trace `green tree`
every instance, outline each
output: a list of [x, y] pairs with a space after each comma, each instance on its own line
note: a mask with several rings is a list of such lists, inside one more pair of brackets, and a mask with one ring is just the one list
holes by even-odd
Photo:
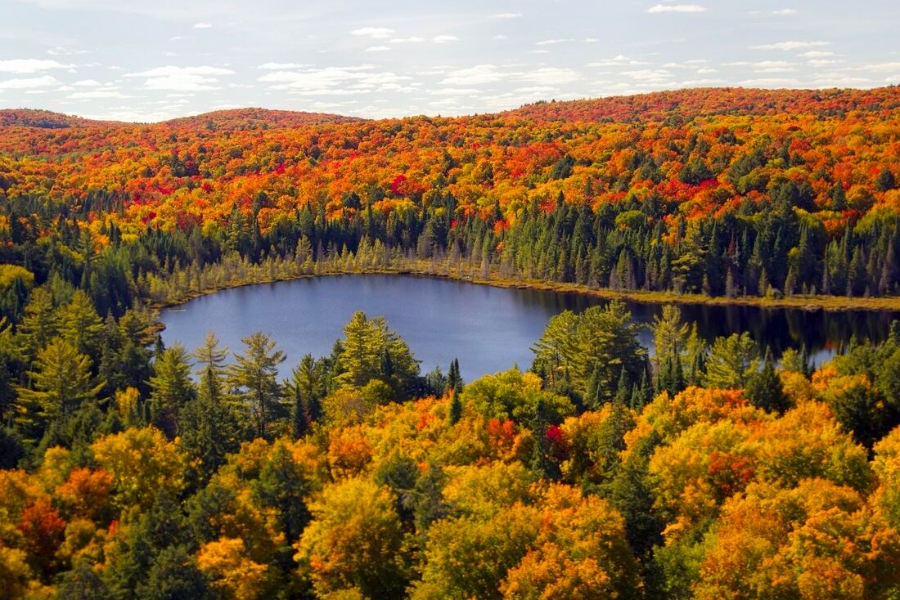
[[396, 400], [405, 400], [413, 394], [419, 373], [419, 365], [405, 341], [395, 332], [389, 329], [386, 320], [382, 317], [369, 318], [362, 312], [356, 312], [349, 323], [344, 328], [344, 337], [338, 362], [341, 370], [336, 379], [337, 384], [362, 388], [373, 379], [379, 379], [388, 384], [396, 395]]
[[714, 342], [706, 362], [706, 372], [703, 377], [704, 386], [711, 388], [730, 389], [745, 388], [751, 375], [757, 372], [759, 365], [759, 353], [758, 346], [746, 332], [742, 334], [733, 334], [727, 338], [719, 337]]
[[18, 328], [18, 332], [23, 343], [25, 353], [28, 358], [34, 358], [40, 350], [49, 344], [51, 340], [59, 334], [59, 318], [54, 307], [52, 295], [47, 287], [39, 287], [32, 292], [25, 307], [22, 320]]
[[185, 348], [177, 343], [164, 351], [154, 364], [155, 373], [149, 380], [151, 389], [150, 404], [153, 423], [165, 432], [170, 439], [176, 435], [176, 425], [181, 407], [195, 397], [195, 389], [190, 378], [191, 367]]
[[68, 342], [60, 338], [53, 338], [45, 348], [39, 351], [35, 362], [36, 370], [28, 373], [32, 381], [32, 388], [19, 388], [19, 403], [20, 419], [28, 423], [61, 421], [76, 411], [82, 402], [95, 399], [105, 384], [92, 382], [90, 369], [91, 363], [89, 357], [82, 354]]
[[259, 331], [242, 340], [245, 346], [244, 354], [235, 354], [236, 363], [227, 367], [227, 381], [237, 401], [245, 410], [251, 427], [255, 436], [268, 439], [271, 434], [270, 428], [273, 421], [282, 416], [286, 412], [282, 400], [281, 389], [276, 379], [279, 365], [286, 359], [284, 352], [276, 349], [276, 342]]
[[746, 392], [748, 398], [753, 405], [769, 412], [783, 413], [790, 408], [790, 401], [784, 391], [781, 380], [776, 371], [773, 362], [767, 352], [762, 371], [751, 374], [747, 383]]
[[83, 290], [76, 290], [70, 302], [59, 309], [59, 331], [61, 336], [75, 346], [80, 352], [93, 358], [99, 358], [104, 331], [104, 325], [89, 296]]
[[303, 436], [309, 430], [313, 423], [318, 422], [322, 417], [322, 401], [327, 391], [327, 370], [324, 360], [315, 360], [311, 354], [306, 354], [292, 371], [291, 377], [285, 384], [287, 395], [292, 402], [291, 415], [293, 427], [293, 434], [296, 439]]
[[676, 305], [663, 305], [661, 314], [655, 315], [650, 327], [653, 334], [656, 368], [661, 369], [661, 364], [665, 357], [678, 356], [686, 348], [689, 331], [689, 324], [681, 322], [681, 312]]
[[535, 353], [534, 370], [542, 374], [549, 385], [555, 387], [561, 383], [570, 382], [578, 397], [586, 399], [587, 405], [596, 406], [612, 400], [619, 386], [623, 373], [628, 389], [641, 381], [646, 370], [646, 351], [640, 344], [637, 337], [639, 326], [632, 322], [631, 315], [622, 302], [612, 302], [604, 307], [592, 307], [577, 315], [568, 310], [551, 318], [544, 333], [533, 349]]

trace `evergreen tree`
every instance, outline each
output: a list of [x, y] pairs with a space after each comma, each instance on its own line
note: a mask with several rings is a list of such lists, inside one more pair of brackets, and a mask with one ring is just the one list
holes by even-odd
[[453, 387], [451, 394], [451, 399], [449, 411], [449, 417], [451, 425], [457, 424], [460, 420], [462, 416], [463, 408], [460, 398], [460, 392], [459, 388]]
[[790, 403], [770, 356], [767, 351], [762, 370], [753, 374], [749, 377], [746, 389], [747, 396], [753, 405], [769, 412], [783, 413], [790, 408]]
[[160, 428], [170, 439], [174, 438], [180, 410], [184, 405], [195, 397], [195, 389], [190, 377], [191, 368], [185, 348], [177, 343], [163, 352], [154, 365], [155, 374], [150, 377], [149, 383], [151, 388], [150, 405], [153, 424]]
[[35, 370], [28, 373], [32, 381], [32, 388], [19, 388], [19, 401], [20, 421], [32, 426], [55, 421], [61, 421], [73, 414], [83, 402], [95, 400], [105, 384], [93, 382], [90, 369], [90, 359], [76, 350], [70, 343], [60, 338], [53, 338], [45, 348], [39, 351], [35, 363]]
[[242, 354], [235, 354], [235, 363], [227, 368], [227, 380], [237, 402], [243, 409], [247, 417], [247, 422], [256, 437], [268, 439], [272, 436], [271, 424], [286, 412], [282, 400], [281, 389], [276, 379], [279, 365], [286, 359], [283, 351], [276, 349], [276, 342], [259, 331], [242, 340], [246, 351]]
[[447, 379], [447, 385], [449, 389], [454, 390], [460, 389], [464, 384], [460, 372], [459, 363], [457, 358], [454, 358], [450, 364]]

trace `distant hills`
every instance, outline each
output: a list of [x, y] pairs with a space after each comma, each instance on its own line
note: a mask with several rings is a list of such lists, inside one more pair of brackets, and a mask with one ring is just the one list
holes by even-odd
[[[628, 122], [636, 119], [662, 120], [673, 115], [689, 117], [724, 115], [763, 115], [794, 114], [835, 115], [854, 110], [868, 111], [893, 111], [900, 108], [900, 88], [891, 86], [868, 90], [846, 89], [802, 90], [772, 90], [741, 88], [698, 88], [625, 96], [567, 101], [541, 101], [496, 114], [503, 116], [541, 121], [590, 122]], [[186, 128], [196, 127], [214, 130], [251, 130], [293, 128], [314, 125], [361, 122], [365, 119], [334, 114], [254, 108], [240, 108], [210, 112], [147, 125]], [[112, 121], [100, 121], [43, 110], [25, 109], [1, 109], [0, 126], [16, 126], [50, 129], [99, 126], [110, 127], [141, 124]], [[459, 119], [476, 118], [463, 116]]]
[[[362, 119], [329, 114], [265, 109], [259, 108], [241, 108], [216, 111], [194, 116], [179, 118], [151, 125], [178, 127], [205, 127], [211, 130], [245, 130], [295, 127], [340, 122], [356, 122]], [[0, 113], [0, 126], [17, 126], [44, 129], [57, 129], [99, 126], [105, 127], [132, 126], [136, 123], [93, 120], [44, 110], [24, 109], [2, 109]]]
[[866, 90], [765, 90], [730, 88], [697, 89], [602, 99], [537, 103], [495, 114], [367, 120], [325, 114], [249, 109], [222, 111], [155, 124], [106, 123], [27, 109], [0, 113], [0, 252], [5, 238], [37, 243], [53, 231], [52, 218], [78, 218], [88, 223], [96, 246], [147, 235], [190, 241], [192, 253], [211, 252], [207, 246], [238, 250], [255, 261], [276, 251], [282, 258], [294, 256], [300, 238], [333, 257], [377, 241], [392, 251], [421, 257], [462, 256], [485, 268], [538, 280], [587, 283], [619, 289], [702, 293], [713, 296], [770, 295], [808, 291], [851, 296], [900, 294], [900, 87]]

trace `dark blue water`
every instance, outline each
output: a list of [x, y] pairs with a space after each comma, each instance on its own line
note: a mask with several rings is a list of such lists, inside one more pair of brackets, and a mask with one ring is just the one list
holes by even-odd
[[[161, 318], [166, 327], [162, 337], [168, 346], [178, 340], [192, 352], [210, 330], [233, 352], [242, 352], [241, 339], [259, 330], [271, 336], [288, 356], [281, 373], [285, 378], [304, 354], [328, 355], [354, 312], [361, 310], [371, 317], [381, 315], [408, 343], [425, 373], [437, 365], [446, 373], [450, 360], [458, 358], [463, 376], [468, 382], [482, 375], [505, 370], [516, 364], [526, 370], [534, 357], [529, 348], [538, 340], [551, 316], [567, 309], [578, 311], [606, 301], [584, 295], [490, 287], [443, 279], [387, 275], [347, 275], [256, 285], [222, 291], [162, 312]], [[893, 318], [900, 319], [900, 314], [869, 311], [827, 312], [733, 306], [681, 306], [684, 320], [697, 322], [700, 335], [710, 340], [717, 336], [746, 331], [777, 357], [785, 348], [805, 346], [819, 362], [848, 343], [850, 338], [882, 340]], [[655, 304], [629, 303], [629, 307], [638, 323], [650, 323], [662, 307]], [[649, 347], [652, 334], [643, 329], [640, 340]]]

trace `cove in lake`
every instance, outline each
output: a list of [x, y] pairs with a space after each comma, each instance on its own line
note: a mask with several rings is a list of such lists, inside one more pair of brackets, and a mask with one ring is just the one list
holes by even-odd
[[[608, 301], [587, 295], [511, 288], [499, 288], [445, 279], [396, 275], [342, 275], [255, 285], [221, 291], [163, 311], [160, 318], [166, 327], [162, 337], [167, 346], [177, 341], [193, 352], [211, 330], [232, 353], [244, 351], [241, 339], [258, 330], [271, 336], [288, 357], [280, 372], [285, 379], [304, 354], [327, 356], [354, 312], [361, 310], [371, 317], [382, 315], [409, 345], [425, 373], [438, 364], [445, 373], [451, 360], [458, 357], [463, 378], [468, 382], [482, 375], [508, 369], [515, 364], [526, 370], [534, 358], [530, 348], [540, 337], [551, 316], [568, 309], [577, 312]], [[741, 306], [680, 305], [684, 321], [697, 323], [699, 334], [708, 340], [746, 331], [777, 358], [785, 348], [806, 346], [815, 362], [822, 362], [848, 343], [853, 335], [858, 339], [883, 340], [893, 319], [900, 319], [900, 314], [882, 311], [854, 311], [834, 312]], [[627, 302], [637, 323], [650, 323], [663, 307], [656, 304]], [[639, 340], [649, 348], [652, 344], [652, 333], [643, 328]]]

